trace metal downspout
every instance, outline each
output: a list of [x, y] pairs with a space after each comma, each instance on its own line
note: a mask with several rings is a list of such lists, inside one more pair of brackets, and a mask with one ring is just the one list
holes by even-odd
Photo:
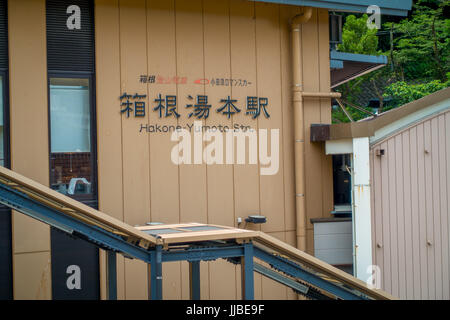
[[293, 97], [295, 141], [295, 176], [296, 198], [296, 228], [297, 248], [303, 251], [306, 251], [306, 216], [305, 193], [305, 160], [304, 156], [305, 146], [304, 114], [303, 105], [303, 91], [302, 62], [302, 56], [300, 38], [300, 25], [308, 21], [312, 15], [312, 8], [306, 7], [302, 13], [293, 17], [290, 23], [291, 27], [292, 58], [293, 78]]

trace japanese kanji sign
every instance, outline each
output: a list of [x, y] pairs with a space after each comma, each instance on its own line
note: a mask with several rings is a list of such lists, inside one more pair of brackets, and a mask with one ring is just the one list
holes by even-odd
[[[241, 107], [239, 107], [237, 99], [233, 99], [229, 96], [219, 100], [218, 105], [214, 108], [210, 102], [207, 95], [198, 95], [194, 98], [191, 94], [186, 97], [189, 102], [184, 107], [190, 111], [188, 118], [194, 117], [198, 119], [208, 119], [211, 110], [224, 115], [228, 120], [233, 115], [241, 112]], [[125, 114], [128, 119], [132, 113], [136, 117], [146, 117], [146, 102], [147, 95], [135, 93], [134, 96], [125, 92], [119, 97], [121, 104], [121, 114]], [[149, 110], [156, 112], [159, 118], [174, 117], [179, 119], [180, 115], [178, 109], [177, 95], [163, 95], [160, 93], [153, 99], [148, 99], [154, 103]], [[258, 118], [262, 112], [265, 118], [271, 118], [268, 111], [269, 105], [269, 101], [267, 97], [247, 96], [245, 103], [245, 114], [254, 119]]]

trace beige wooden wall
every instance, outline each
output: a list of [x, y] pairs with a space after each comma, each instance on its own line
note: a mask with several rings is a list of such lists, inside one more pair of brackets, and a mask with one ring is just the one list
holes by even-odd
[[[47, 81], [47, 73], [45, 15], [45, 0], [27, 0], [15, 1], [9, 0], [8, 5], [10, 96], [11, 150], [11, 161], [12, 169], [45, 185], [49, 185], [49, 171]], [[14, 299], [51, 299], [50, 235], [49, 226], [15, 212], [12, 216], [13, 248], [13, 269]]]
[[[96, 0], [96, 38], [99, 192], [100, 209], [132, 225], [153, 221], [166, 223], [199, 222], [237, 226], [236, 217], [246, 218], [249, 214], [261, 214], [267, 217], [267, 223], [258, 228], [295, 246], [295, 208], [293, 134], [291, 101], [290, 38], [288, 20], [298, 12], [299, 8], [239, 0], [214, 1], [210, 0]], [[170, 159], [170, 152], [175, 143], [170, 141], [170, 134], [139, 133], [140, 123], [182, 125], [192, 122], [185, 107], [188, 95], [206, 94], [215, 109], [219, 101], [229, 95], [236, 99], [241, 110], [245, 111], [245, 97], [251, 95], [269, 98], [270, 119], [261, 116], [255, 121], [243, 112], [235, 115], [230, 120], [212, 110], [209, 118], [202, 123], [229, 125], [236, 123], [250, 125], [254, 128], [280, 128], [280, 168], [276, 175], [260, 176], [258, 165], [173, 165]], [[328, 11], [315, 9], [311, 20], [302, 27], [304, 91], [329, 91]], [[307, 130], [306, 161], [308, 231], [308, 252], [313, 253], [313, 228], [309, 218], [327, 216], [332, 208], [332, 178], [331, 157], [325, 157], [323, 147], [310, 144]], [[224, 261], [202, 263], [201, 293], [203, 299], [240, 298], [240, 269]], [[159, 119], [155, 112], [147, 112], [147, 119], [121, 116], [119, 97], [122, 92], [148, 94], [146, 104], [155, 107], [153, 100], [158, 95], [177, 94], [179, 119], [172, 117]], [[119, 258], [119, 299], [147, 298], [146, 267], [143, 263]], [[164, 265], [164, 298], [185, 299], [189, 297], [187, 263], [169, 263]], [[306, 99], [305, 104], [305, 119], [308, 129], [310, 123], [331, 123], [330, 99]], [[255, 275], [255, 298], [283, 299], [296, 297], [292, 292], [273, 282]], [[254, 83], [247, 87], [212, 86], [193, 84], [193, 79], [212, 77], [246, 79]], [[140, 74], [188, 77], [188, 84], [144, 84], [139, 82]], [[102, 297], [105, 288], [102, 271]]]
[[[97, 122], [98, 150], [99, 205], [101, 210], [132, 225], [155, 221], [169, 223], [196, 221], [234, 226], [237, 218], [255, 214], [265, 215], [269, 222], [257, 228], [295, 246], [295, 209], [293, 133], [291, 102], [290, 38], [288, 20], [300, 10], [294, 7], [239, 0], [126, 0], [95, 0], [96, 30]], [[192, 123], [185, 108], [187, 95], [207, 94], [212, 104], [229, 95], [238, 100], [243, 111], [246, 96], [253, 95], [269, 98], [270, 120], [260, 116], [258, 120], [252, 120], [242, 112], [229, 120], [213, 111], [205, 123], [209, 125], [238, 123], [256, 128], [280, 128], [280, 165], [278, 173], [272, 176], [261, 176], [257, 165], [174, 166], [170, 160], [170, 152], [174, 144], [168, 135], [139, 133], [140, 123], [177, 124], [174, 118], [159, 119], [154, 112], [147, 112], [148, 120], [121, 117], [119, 96], [125, 91], [129, 93], [145, 93], [153, 100], [157, 94], [176, 94], [178, 98], [179, 124]], [[12, 169], [48, 186], [49, 181], [48, 154], [48, 122], [45, 15], [45, 0], [12, 1], [8, 2], [10, 76], [11, 140]], [[17, 213], [13, 213], [13, 250], [14, 298], [19, 299], [51, 299], [51, 260], [49, 227]], [[309, 129], [306, 130], [306, 192], [308, 252], [313, 253], [313, 228], [308, 219], [328, 216], [332, 208], [332, 178], [331, 157], [325, 157], [323, 147], [309, 143]], [[304, 91], [329, 91], [328, 11], [315, 9], [311, 20], [302, 27]], [[202, 298], [240, 298], [240, 269], [222, 260], [202, 264]], [[147, 298], [146, 268], [144, 264], [119, 256], [118, 271], [119, 299]], [[246, 79], [254, 84], [248, 87], [215, 87], [190, 84], [148, 85], [138, 82], [141, 74], [159, 74], [167, 76], [186, 76], [191, 79], [212, 77]], [[187, 264], [167, 262], [164, 266], [164, 298], [185, 299], [189, 297]], [[331, 123], [329, 99], [306, 99], [305, 106], [306, 129], [312, 123]], [[292, 291], [255, 274], [255, 297], [267, 299], [296, 298]], [[105, 293], [104, 276], [104, 258], [101, 254], [102, 297]]]
[[[449, 233], [450, 165], [450, 111], [447, 110], [412, 126], [371, 146], [372, 208], [372, 236], [374, 264], [379, 266], [381, 271], [381, 284], [383, 289], [402, 299], [450, 299], [449, 260], [450, 251]], [[373, 154], [378, 149], [385, 149], [385, 155], [380, 157]]]

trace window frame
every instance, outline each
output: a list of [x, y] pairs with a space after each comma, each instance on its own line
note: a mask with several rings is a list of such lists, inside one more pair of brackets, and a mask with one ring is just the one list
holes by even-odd
[[4, 155], [4, 167], [9, 169], [11, 168], [10, 145], [10, 129], [9, 98], [9, 76], [8, 69], [0, 68], [0, 75], [2, 79], [1, 85], [3, 86], [3, 118], [4, 136], [3, 134], [4, 151], [3, 149]]
[[[8, 68], [0, 68], [0, 75], [2, 78], [0, 85], [4, 86], [3, 87], [3, 98], [2, 96], [3, 104], [3, 139], [4, 167], [10, 169], [11, 169], [10, 136], [10, 126], [9, 85], [9, 72]], [[10, 256], [9, 265], [10, 282], [9, 295], [9, 299], [13, 299], [13, 290], [14, 285], [12, 280], [13, 278], [13, 255], [12, 248], [13, 244], [12, 238], [11, 209], [0, 203], [0, 214], [9, 214], [9, 236], [10, 240], [9, 249]]]
[[98, 179], [97, 172], [98, 174], [97, 162], [97, 131], [96, 114], [95, 75], [90, 72], [79, 72], [57, 71], [48, 71], [47, 84], [48, 110], [48, 145], [49, 177], [49, 182], [51, 179], [51, 122], [50, 79], [54, 78], [81, 79], [88, 79], [89, 83], [90, 122], [90, 135], [92, 176], [91, 189], [92, 193], [84, 195], [65, 195], [85, 204], [97, 209], [98, 207]]

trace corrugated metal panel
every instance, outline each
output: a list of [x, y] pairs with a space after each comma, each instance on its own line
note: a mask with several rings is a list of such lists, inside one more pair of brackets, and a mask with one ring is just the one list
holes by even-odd
[[[372, 236], [375, 243], [374, 264], [380, 266], [382, 288], [403, 299], [449, 299], [450, 295], [449, 280], [450, 276], [449, 255], [450, 257], [449, 231], [450, 165], [450, 111], [447, 110], [424, 120], [389, 137], [371, 146], [371, 171], [374, 200], [372, 210], [373, 217]], [[386, 153], [382, 156], [374, 155], [376, 149], [384, 149]]]
[[314, 223], [314, 256], [328, 263], [335, 265], [349, 265], [353, 263], [352, 248], [352, 225], [351, 221], [339, 222], [326, 222]]
[[[94, 72], [95, 68], [94, 58], [95, 54], [94, 43], [94, 15], [93, 2], [89, 0], [47, 0], [46, 7], [47, 31], [47, 38], [48, 70], [53, 71], [77, 71]], [[67, 13], [67, 8], [72, 5], [77, 5], [80, 9], [81, 29], [69, 29], [67, 26], [67, 20], [73, 13]]]
[[7, 0], [0, 0], [0, 68], [8, 68], [8, 33], [7, 12]]

